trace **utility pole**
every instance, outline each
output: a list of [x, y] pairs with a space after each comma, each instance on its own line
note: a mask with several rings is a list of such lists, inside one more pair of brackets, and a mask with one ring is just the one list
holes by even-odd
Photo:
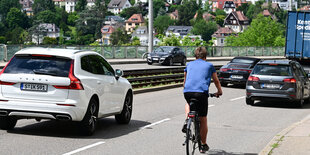
[[148, 28], [149, 32], [148, 37], [148, 51], [150, 54], [153, 50], [153, 0], [149, 0], [148, 8], [149, 12]]

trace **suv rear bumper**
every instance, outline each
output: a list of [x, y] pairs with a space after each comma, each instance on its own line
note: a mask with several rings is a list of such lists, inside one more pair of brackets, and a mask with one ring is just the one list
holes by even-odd
[[247, 86], [246, 90], [246, 94], [247, 98], [251, 98], [253, 100], [286, 100], [293, 101], [298, 100], [296, 93], [294, 88], [290, 88], [287, 90], [268, 90], [264, 89], [262, 90], [256, 89], [251, 86]]
[[247, 80], [247, 79], [242, 78], [244, 79], [240, 79], [226, 78], [220, 78], [220, 80], [219, 78], [220, 82], [224, 83], [237, 84], [246, 84]]
[[[31, 118], [48, 119], [52, 119], [64, 121], [81, 121], [86, 113], [87, 105], [84, 107], [73, 106], [72, 101], [70, 102], [72, 103], [59, 103], [28, 101], [10, 100], [8, 101], [0, 101], [0, 116], [12, 116], [20, 118]], [[65, 105], [72, 105], [70, 106], [63, 106]], [[57, 104], [61, 104], [62, 105], [57, 105]]]

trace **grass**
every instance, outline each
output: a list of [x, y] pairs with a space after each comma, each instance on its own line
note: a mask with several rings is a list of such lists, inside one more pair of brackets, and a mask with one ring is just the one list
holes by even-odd
[[[279, 145], [279, 142], [283, 141], [284, 137], [283, 135], [281, 138], [277, 139], [275, 143], [271, 145], [272, 148], [268, 154], [269, 155], [271, 155], [272, 154], [274, 149], [279, 147], [280, 143]], [[281, 135], [276, 135], [279, 136]]]

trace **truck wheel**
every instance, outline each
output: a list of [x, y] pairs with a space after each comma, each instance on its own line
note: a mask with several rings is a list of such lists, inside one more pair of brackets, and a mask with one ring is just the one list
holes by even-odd
[[17, 119], [12, 117], [6, 116], [1, 116], [0, 119], [0, 129], [6, 130], [10, 130], [14, 128], [17, 122]]

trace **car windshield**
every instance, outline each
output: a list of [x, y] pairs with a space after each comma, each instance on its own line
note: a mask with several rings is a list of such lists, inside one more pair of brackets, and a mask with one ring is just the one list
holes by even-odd
[[162, 52], [169, 53], [173, 50], [173, 47], [172, 47], [166, 46], [168, 47], [159, 47], [153, 51], [156, 53]]
[[249, 59], [244, 59], [236, 58], [234, 59], [230, 62], [235, 63], [250, 63], [248, 64], [253, 63], [254, 63], [255, 60]]
[[18, 74], [22, 73], [27, 74], [34, 74], [49, 75], [63, 77], [68, 77], [68, 75], [70, 68], [71, 63], [71, 59], [63, 58], [50, 57], [32, 56], [20, 56], [16, 55], [18, 56], [14, 56], [6, 68], [5, 67], [4, 73]]
[[259, 64], [261, 65], [256, 65], [252, 73], [253, 74], [263, 75], [278, 76], [292, 76], [292, 72], [290, 67], [287, 65], [280, 65], [272, 64], [274, 65], [263, 64]]

